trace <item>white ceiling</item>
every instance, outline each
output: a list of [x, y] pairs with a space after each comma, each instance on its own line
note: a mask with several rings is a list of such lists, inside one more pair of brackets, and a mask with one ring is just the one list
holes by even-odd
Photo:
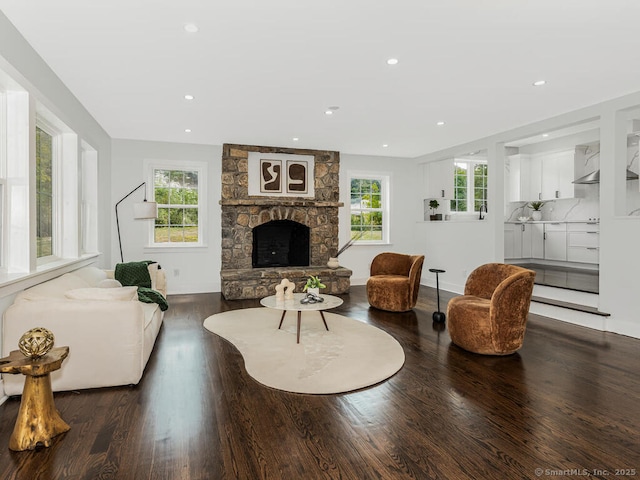
[[[640, 50], [640, 0], [219, 0], [0, 0], [1, 10], [112, 137], [117, 138], [210, 144], [236, 143], [330, 149], [347, 153], [413, 157], [499, 132], [640, 90], [640, 61], [634, 54]], [[195, 23], [200, 29], [193, 35], [182, 28], [187, 23]], [[333, 116], [323, 114], [329, 106], [340, 106]], [[385, 64], [390, 56], [400, 59], [396, 67]], [[548, 80], [544, 87], [531, 86], [538, 79]], [[190, 103], [183, 98], [186, 93], [196, 96]], [[435, 126], [442, 119], [447, 125]]]

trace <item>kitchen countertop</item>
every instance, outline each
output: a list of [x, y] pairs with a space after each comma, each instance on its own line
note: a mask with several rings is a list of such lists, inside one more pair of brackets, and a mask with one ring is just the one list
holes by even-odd
[[504, 223], [511, 224], [534, 223], [538, 224], [553, 223], [582, 223], [595, 224], [599, 224], [599, 220], [545, 220], [535, 221], [529, 220], [524, 222], [517, 220], [504, 221]]

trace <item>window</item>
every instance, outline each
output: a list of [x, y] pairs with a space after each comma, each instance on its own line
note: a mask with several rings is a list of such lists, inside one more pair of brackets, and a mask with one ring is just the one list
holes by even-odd
[[359, 242], [387, 242], [387, 230], [385, 226], [388, 221], [388, 177], [352, 175], [350, 179], [350, 210], [351, 238], [357, 238]]
[[481, 206], [486, 205], [487, 197], [487, 164], [484, 162], [461, 160], [456, 160], [454, 166], [454, 197], [451, 201], [450, 207], [452, 212], [469, 212], [467, 213], [479, 212]]
[[53, 153], [54, 141], [54, 137], [40, 127], [36, 127], [36, 222], [37, 258], [52, 256], [54, 252], [54, 209], [53, 186], [53, 167], [54, 157]]
[[155, 164], [150, 166], [150, 170], [153, 177], [153, 193], [154, 199], [158, 204], [158, 217], [155, 221], [153, 231], [152, 246], [199, 246], [203, 244], [203, 221], [205, 217], [204, 206], [206, 202], [204, 196], [205, 189], [206, 169], [204, 164], [181, 164], [175, 162], [161, 165]]

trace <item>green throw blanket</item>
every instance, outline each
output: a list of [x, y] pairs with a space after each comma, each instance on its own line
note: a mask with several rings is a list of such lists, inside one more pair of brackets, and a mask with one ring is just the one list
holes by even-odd
[[142, 261], [136, 262], [120, 263], [116, 265], [114, 275], [115, 279], [119, 281], [124, 286], [138, 286], [138, 300], [147, 303], [157, 303], [162, 311], [168, 310], [168, 304], [164, 296], [158, 291], [151, 289], [151, 278], [148, 269], [148, 265], [156, 262], [150, 261]]

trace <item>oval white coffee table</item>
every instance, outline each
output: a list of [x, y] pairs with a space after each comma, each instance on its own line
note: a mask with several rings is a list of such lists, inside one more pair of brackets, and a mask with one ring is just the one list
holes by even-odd
[[324, 300], [323, 302], [303, 304], [299, 302], [307, 295], [304, 293], [293, 293], [293, 300], [278, 300], [275, 295], [264, 298], [260, 300], [261, 305], [266, 307], [283, 311], [278, 328], [280, 329], [287, 311], [297, 311], [297, 343], [300, 343], [301, 311], [318, 311], [320, 314], [327, 332], [329, 330], [324, 316], [323, 311], [340, 306], [344, 302], [341, 298], [330, 295], [320, 295]]

